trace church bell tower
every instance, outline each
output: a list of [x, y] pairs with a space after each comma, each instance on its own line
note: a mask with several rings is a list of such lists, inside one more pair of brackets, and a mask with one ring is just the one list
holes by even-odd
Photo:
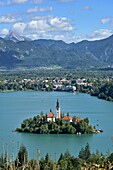
[[58, 99], [57, 98], [56, 109], [56, 118], [59, 119], [61, 118], [60, 112], [60, 108]]

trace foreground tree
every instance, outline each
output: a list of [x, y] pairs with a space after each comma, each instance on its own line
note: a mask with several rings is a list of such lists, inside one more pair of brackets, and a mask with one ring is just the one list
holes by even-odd
[[17, 166], [23, 166], [27, 167], [28, 163], [28, 153], [25, 146], [22, 144], [19, 149], [17, 156], [16, 162]]

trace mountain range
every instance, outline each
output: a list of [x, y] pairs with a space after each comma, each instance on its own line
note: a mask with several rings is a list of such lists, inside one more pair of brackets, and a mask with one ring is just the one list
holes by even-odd
[[105, 39], [94, 41], [90, 41], [84, 40], [78, 43], [72, 43], [68, 44], [61, 40], [49, 40], [45, 39], [31, 40], [21, 36], [15, 34], [15, 33], [11, 32], [4, 38], [0, 38], [0, 69], [27, 69], [42, 68], [40, 67], [47, 68], [52, 68], [73, 69], [85, 69], [96, 68], [113, 67], [113, 35]]

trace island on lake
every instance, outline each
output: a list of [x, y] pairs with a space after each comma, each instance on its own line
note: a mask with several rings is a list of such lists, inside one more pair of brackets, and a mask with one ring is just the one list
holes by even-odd
[[25, 119], [21, 124], [21, 128], [17, 128], [16, 131], [19, 132], [26, 132], [40, 134], [88, 134], [95, 133], [97, 132], [96, 127], [91, 127], [93, 126], [89, 125], [89, 119], [87, 118], [83, 119], [75, 116], [71, 117], [70, 117], [68, 112], [66, 116], [60, 112], [60, 107], [59, 102], [57, 99], [56, 106], [56, 116], [53, 114], [51, 108], [50, 111], [46, 116], [43, 112], [39, 113], [41, 114], [33, 117], [34, 118]]

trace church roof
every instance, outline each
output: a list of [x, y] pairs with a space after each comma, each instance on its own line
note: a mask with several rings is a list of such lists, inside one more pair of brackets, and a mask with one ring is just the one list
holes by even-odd
[[47, 116], [49, 118], [55, 117], [53, 116], [55, 115], [51, 112], [49, 112]]
[[73, 119], [69, 116], [65, 116], [61, 119], [67, 121], [69, 121]]
[[82, 118], [77, 118], [76, 121], [79, 122], [83, 120]]

